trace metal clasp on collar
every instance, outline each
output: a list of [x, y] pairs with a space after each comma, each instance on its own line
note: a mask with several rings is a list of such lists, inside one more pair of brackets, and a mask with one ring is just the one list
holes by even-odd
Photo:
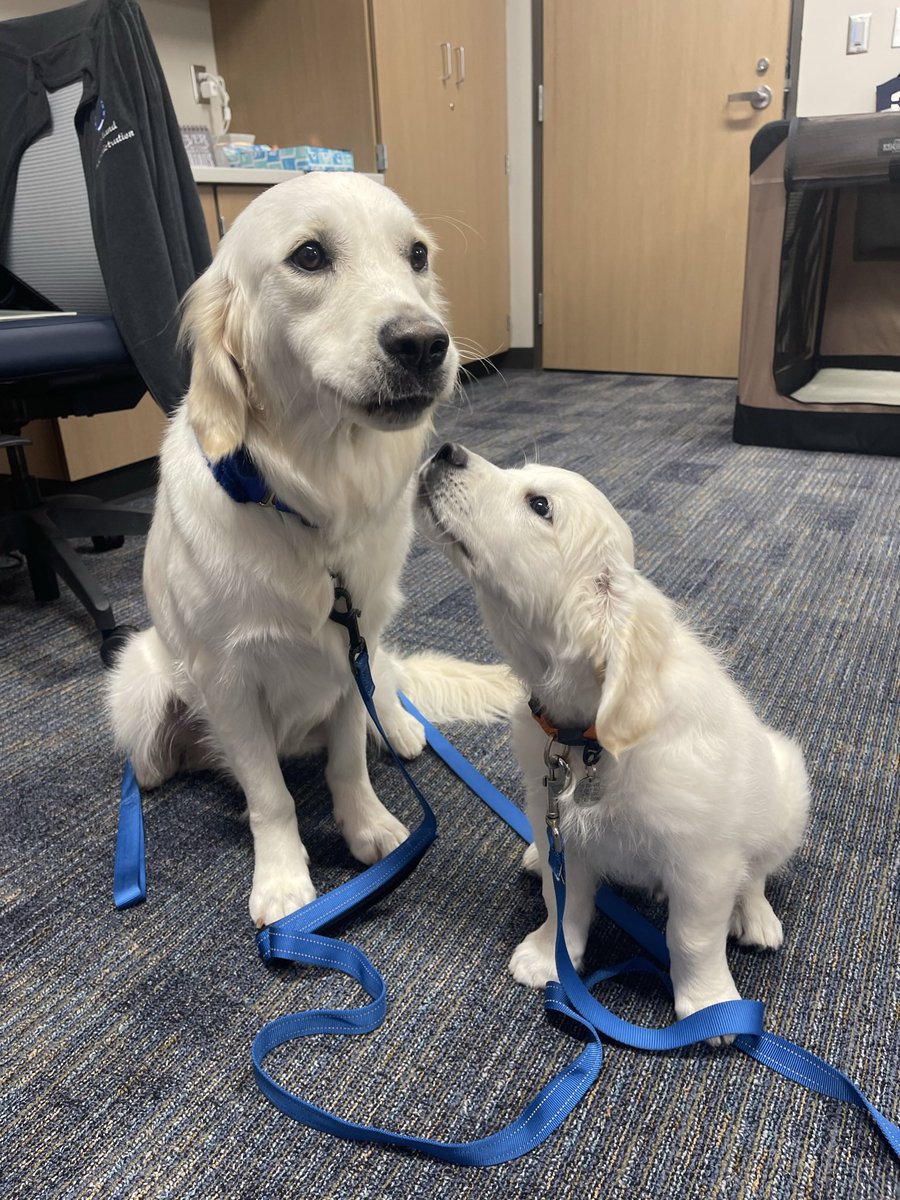
[[[365, 640], [359, 631], [358, 620], [361, 611], [353, 607], [351, 593], [335, 578], [334, 587], [334, 605], [329, 615], [330, 619], [343, 626], [347, 631], [349, 642], [349, 654], [351, 665], [355, 665], [357, 661], [367, 649]], [[343, 608], [338, 606], [343, 603]]]
[[570, 788], [572, 773], [568, 760], [569, 746], [561, 747], [561, 752], [554, 752], [555, 739], [551, 736], [544, 751], [544, 760], [548, 771], [542, 782], [547, 791], [547, 806], [546, 821], [551, 834], [556, 852], [560, 854], [562, 847], [562, 839], [560, 829], [559, 797]]
[[275, 507], [275, 499], [276, 499], [274, 490], [268, 489], [263, 499], [259, 500], [258, 504], [263, 507]]

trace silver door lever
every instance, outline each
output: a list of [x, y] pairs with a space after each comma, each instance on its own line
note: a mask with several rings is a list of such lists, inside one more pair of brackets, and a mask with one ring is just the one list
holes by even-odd
[[739, 101], [745, 101], [750, 103], [753, 108], [759, 110], [767, 108], [771, 103], [773, 94], [770, 88], [766, 85], [762, 85], [754, 90], [734, 93], [728, 95], [728, 102]]

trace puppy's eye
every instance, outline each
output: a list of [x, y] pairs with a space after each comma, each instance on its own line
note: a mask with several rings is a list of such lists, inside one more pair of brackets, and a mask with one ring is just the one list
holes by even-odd
[[409, 260], [413, 270], [417, 272], [421, 272], [425, 270], [428, 264], [428, 251], [426, 246], [421, 242], [417, 241], [412, 245], [409, 256]]
[[528, 497], [528, 503], [530, 508], [540, 517], [549, 521], [552, 520], [552, 510], [550, 502], [547, 497], [540, 495]]
[[289, 261], [296, 267], [306, 272], [314, 272], [322, 270], [329, 265], [329, 260], [322, 245], [316, 241], [307, 241], [299, 246], [291, 255]]

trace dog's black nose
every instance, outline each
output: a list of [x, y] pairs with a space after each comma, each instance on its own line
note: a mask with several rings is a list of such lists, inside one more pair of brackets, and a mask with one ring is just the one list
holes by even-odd
[[441, 366], [449, 349], [449, 337], [443, 326], [435, 321], [421, 320], [397, 319], [384, 324], [379, 334], [380, 345], [389, 357], [395, 360], [408, 370], [419, 375], [429, 374]]
[[466, 466], [468, 461], [468, 456], [465, 448], [457, 444], [451, 442], [447, 442], [434, 454], [432, 462], [445, 462], [452, 467], [462, 468]]

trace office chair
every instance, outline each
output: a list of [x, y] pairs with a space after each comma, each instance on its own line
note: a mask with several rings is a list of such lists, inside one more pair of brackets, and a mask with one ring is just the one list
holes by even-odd
[[110, 600], [68, 539], [91, 539], [96, 550], [121, 547], [125, 536], [147, 534], [149, 514], [111, 507], [92, 497], [67, 495], [44, 498], [26, 460], [23, 427], [31, 420], [131, 409], [147, 390], [127, 351], [111, 314], [94, 245], [82, 163], [73, 120], [82, 92], [82, 80], [47, 94], [53, 118], [52, 131], [27, 149], [21, 160], [8, 238], [0, 251], [0, 262], [5, 268], [6, 297], [0, 287], [0, 310], [50, 308], [75, 311], [76, 316], [31, 311], [26, 318], [0, 319], [0, 445], [9, 459], [8, 506], [0, 515], [0, 548], [24, 553], [35, 598], [46, 602], [59, 596], [58, 580], [62, 578], [86, 609], [101, 635], [100, 655], [108, 667], [131, 630], [116, 623]]

